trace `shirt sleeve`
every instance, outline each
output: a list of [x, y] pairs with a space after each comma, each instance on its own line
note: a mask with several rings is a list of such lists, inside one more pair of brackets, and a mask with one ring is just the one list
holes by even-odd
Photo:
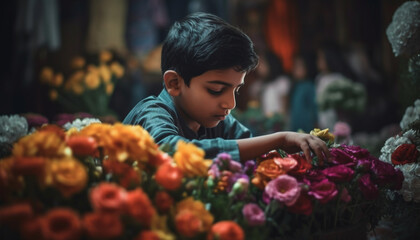
[[215, 130], [211, 137], [207, 139], [190, 139], [186, 137], [178, 122], [179, 120], [176, 115], [177, 114], [164, 104], [157, 103], [153, 103], [136, 110], [131, 111], [123, 123], [133, 124], [137, 124], [143, 127], [153, 138], [157, 144], [169, 144], [174, 147], [175, 147], [178, 141], [182, 140], [186, 142], [192, 142], [198, 147], [204, 150], [208, 159], [213, 159], [220, 153], [224, 152], [229, 154], [233, 157], [231, 158], [240, 161], [239, 149], [235, 139], [250, 137], [251, 135], [250, 131], [230, 115], [224, 120], [220, 130], [221, 131]]

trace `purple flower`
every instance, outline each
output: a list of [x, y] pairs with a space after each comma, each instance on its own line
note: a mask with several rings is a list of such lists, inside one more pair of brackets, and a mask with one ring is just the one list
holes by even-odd
[[259, 226], [264, 225], [265, 221], [265, 217], [264, 213], [260, 207], [257, 204], [253, 203], [249, 203], [243, 206], [242, 212], [245, 219], [249, 226]]
[[323, 170], [322, 171], [323, 174], [329, 179], [335, 182], [344, 182], [349, 181], [353, 178], [354, 174], [354, 170], [344, 165], [338, 165], [336, 166], [330, 167]]
[[376, 199], [378, 197], [379, 193], [379, 191], [377, 187], [372, 181], [370, 177], [370, 174], [364, 174], [363, 176], [359, 178], [359, 187], [365, 199], [370, 200]]
[[248, 175], [252, 175], [253, 174], [255, 169], [256, 169], [256, 164], [254, 160], [249, 160], [245, 162], [244, 167], [244, 173]]
[[229, 164], [229, 170], [233, 172], [242, 172], [242, 164], [240, 162], [234, 161], [230, 161]]
[[268, 183], [265, 188], [265, 191], [270, 199], [274, 199], [280, 202], [283, 202], [286, 206], [290, 206], [294, 204], [298, 198], [300, 194], [301, 188], [295, 178], [285, 174], [279, 176]]
[[335, 183], [332, 182], [327, 179], [325, 179], [320, 182], [312, 183], [309, 190], [308, 195], [310, 195], [317, 199], [322, 203], [324, 204], [328, 202], [335, 197], [338, 193]]
[[228, 179], [228, 186], [226, 187], [226, 191], [229, 192], [231, 191], [234, 184], [241, 179], [243, 179], [247, 182], [249, 182], [249, 177], [247, 175], [240, 173], [232, 173]]
[[26, 119], [28, 123], [28, 128], [37, 127], [39, 127], [45, 124], [48, 124], [49, 122], [47, 118], [41, 115], [37, 114], [27, 114], [23, 116], [26, 118]]

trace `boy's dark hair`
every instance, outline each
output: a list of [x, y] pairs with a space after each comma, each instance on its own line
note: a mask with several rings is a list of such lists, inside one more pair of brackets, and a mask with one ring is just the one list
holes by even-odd
[[183, 19], [174, 23], [170, 29], [166, 38], [163, 44], [161, 60], [162, 75], [168, 70], [174, 70], [183, 78], [186, 85], [189, 86], [191, 79], [204, 73], [211, 70], [234, 68], [239, 72], [248, 72], [254, 69], [258, 62], [258, 58], [254, 50], [253, 43], [247, 35], [237, 28], [229, 24], [222, 19], [212, 14], [198, 12], [189, 15]]

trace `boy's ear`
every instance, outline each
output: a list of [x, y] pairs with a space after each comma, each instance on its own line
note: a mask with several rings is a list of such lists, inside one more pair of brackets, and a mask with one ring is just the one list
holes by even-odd
[[181, 85], [183, 84], [183, 80], [180, 75], [176, 72], [172, 70], [169, 70], [165, 72], [163, 76], [165, 86], [168, 92], [171, 96], [178, 96], [180, 93]]

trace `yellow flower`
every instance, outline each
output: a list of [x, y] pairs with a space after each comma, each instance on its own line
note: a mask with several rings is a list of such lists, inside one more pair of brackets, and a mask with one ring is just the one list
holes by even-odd
[[105, 83], [109, 83], [111, 79], [112, 76], [111, 73], [110, 69], [104, 64], [100, 64], [102, 65], [99, 68], [99, 73], [101, 77]]
[[112, 62], [110, 66], [110, 68], [112, 72], [113, 73], [114, 73], [117, 78], [121, 78], [124, 74], [124, 68], [117, 62]]
[[88, 177], [86, 169], [84, 165], [77, 160], [71, 157], [68, 158], [56, 159], [51, 160], [47, 169], [47, 173], [50, 179], [48, 181], [60, 191], [64, 197], [69, 197], [74, 194], [79, 192], [84, 189], [88, 181]]
[[106, 86], [106, 93], [107, 95], [111, 95], [113, 93], [114, 89], [114, 84], [110, 83], [107, 83]]
[[49, 93], [49, 96], [52, 101], [53, 101], [57, 100], [58, 96], [58, 92], [56, 90], [52, 89]]
[[316, 136], [325, 141], [327, 141], [334, 142], [335, 136], [331, 133], [330, 133], [328, 128], [321, 130], [317, 128], [316, 128], [310, 132], [310, 134]]
[[63, 75], [62, 73], [59, 73], [55, 75], [52, 82], [51, 83], [53, 86], [58, 87], [62, 85], [64, 80]]
[[68, 156], [71, 152], [65, 143], [64, 138], [55, 132], [47, 131], [37, 131], [20, 139], [17, 143], [14, 144], [12, 152], [14, 156], [25, 156], [54, 157], [61, 157]]
[[82, 94], [84, 91], [84, 89], [82, 85], [77, 83], [74, 84], [73, 85], [72, 83], [71, 88], [73, 92], [74, 93], [78, 95]]
[[180, 140], [177, 144], [177, 150], [174, 155], [174, 159], [179, 168], [184, 172], [185, 176], [189, 177], [198, 176], [207, 176], [208, 169], [212, 162], [212, 160], [208, 160], [204, 159], [205, 153], [203, 150], [197, 147], [192, 143], [186, 143]]
[[52, 68], [50, 67], [45, 67], [41, 70], [40, 79], [42, 83], [50, 83], [52, 81], [54, 74], [54, 72]]
[[99, 75], [95, 72], [88, 72], [85, 77], [85, 85], [90, 89], [96, 89], [100, 84], [100, 80]]
[[100, 52], [99, 59], [101, 63], [105, 63], [110, 61], [112, 58], [113, 57], [111, 52], [107, 51], [108, 50], [104, 50]]
[[79, 69], [84, 67], [86, 62], [84, 58], [83, 57], [77, 56], [72, 59], [71, 65], [73, 69]]

